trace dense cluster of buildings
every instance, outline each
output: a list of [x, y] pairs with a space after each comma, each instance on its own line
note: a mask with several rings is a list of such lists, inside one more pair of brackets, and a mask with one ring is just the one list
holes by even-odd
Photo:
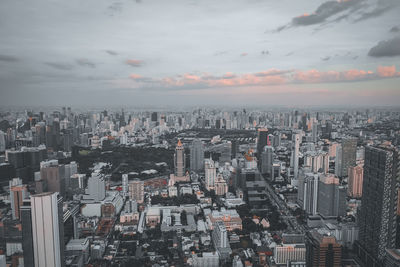
[[[9, 125], [0, 131], [0, 266], [67, 266], [247, 266], [373, 266], [400, 266], [400, 123], [399, 110], [304, 111], [280, 110], [276, 111], [199, 109], [190, 111], [74, 112], [68, 107], [60, 111], [0, 113], [2, 119]], [[157, 175], [157, 171], [146, 170], [151, 176], [145, 178], [138, 172], [118, 173], [124, 165], [100, 160], [115, 149], [128, 149], [138, 147], [171, 151], [171, 164], [152, 162], [171, 171], [166, 175]], [[91, 157], [94, 152], [97, 158], [89, 168], [82, 168]]]

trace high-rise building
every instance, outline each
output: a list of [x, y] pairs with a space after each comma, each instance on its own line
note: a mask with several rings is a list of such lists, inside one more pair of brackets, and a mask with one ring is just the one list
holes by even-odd
[[128, 195], [129, 189], [128, 185], [129, 183], [129, 179], [128, 174], [122, 174], [122, 193], [123, 197], [129, 196]]
[[201, 140], [196, 138], [193, 141], [190, 148], [190, 169], [194, 171], [199, 171], [203, 169], [204, 165], [204, 151], [203, 144]]
[[318, 151], [320, 152], [308, 151], [304, 156], [304, 166], [309, 166], [314, 173], [321, 172], [327, 174], [329, 170], [329, 154], [326, 152]]
[[342, 147], [341, 145], [337, 145], [336, 148], [335, 165], [335, 175], [339, 177], [342, 177], [342, 170], [343, 162]]
[[137, 203], [143, 203], [144, 199], [144, 182], [139, 179], [135, 179], [129, 182], [129, 196], [131, 200], [136, 200]]
[[381, 145], [379, 146], [367, 146], [365, 149], [365, 157], [361, 207], [358, 217], [358, 221], [360, 229], [359, 234], [359, 241], [356, 247], [359, 258], [368, 266], [381, 266], [386, 253], [386, 249], [394, 248], [396, 237], [396, 218], [397, 214], [398, 182], [400, 180], [399, 151], [394, 147], [390, 145]]
[[291, 166], [293, 169], [294, 179], [297, 179], [298, 177], [299, 163], [299, 157], [300, 139], [300, 134], [296, 133], [295, 132], [292, 136], [292, 162]]
[[354, 166], [349, 167], [348, 172], [348, 195], [353, 198], [361, 198], [362, 194], [363, 178], [364, 170], [362, 166], [358, 165], [353, 167]]
[[339, 185], [339, 179], [333, 175], [323, 175], [319, 181], [318, 196], [318, 202], [317, 207], [318, 213], [325, 217], [336, 216], [334, 217], [346, 215], [346, 187]]
[[64, 255], [63, 210], [62, 212], [62, 198], [58, 196], [58, 193], [48, 192], [31, 196], [31, 205], [32, 227], [34, 259], [34, 265], [42, 267], [60, 267], [65, 266]]
[[90, 199], [92, 199], [96, 201], [103, 201], [106, 195], [105, 188], [105, 181], [104, 176], [97, 172], [94, 172], [88, 180], [88, 185], [87, 194], [89, 195]]
[[0, 130], [0, 152], [4, 152], [6, 149], [5, 133], [4, 132]]
[[215, 183], [215, 194], [221, 196], [225, 195], [228, 191], [228, 186], [226, 182], [221, 173], [219, 175], [218, 173]]
[[272, 169], [274, 154], [274, 150], [272, 146], [265, 146], [261, 155], [261, 173], [266, 175], [269, 177], [271, 177], [272, 173]]
[[356, 161], [357, 143], [357, 139], [355, 138], [346, 138], [342, 140], [342, 151], [341, 149], [342, 155], [342, 161], [341, 168], [340, 177], [345, 177], [348, 173], [348, 168], [356, 165]]
[[47, 192], [59, 192], [63, 197], [65, 194], [65, 170], [64, 165], [59, 165], [58, 160], [49, 160], [51, 161], [47, 161], [41, 162], [40, 167], [40, 175], [42, 180], [46, 181], [47, 187]]
[[32, 225], [32, 221], [31, 204], [30, 199], [25, 199], [27, 200], [24, 200], [23, 204], [20, 208], [20, 217], [22, 228], [22, 244], [24, 263], [24, 267], [34, 267], [34, 255], [33, 240]]
[[257, 134], [257, 156], [260, 162], [261, 158], [261, 153], [263, 152], [264, 148], [267, 144], [268, 136], [268, 129], [264, 128], [259, 128]]
[[185, 176], [186, 162], [185, 151], [183, 145], [179, 139], [175, 150], [174, 159], [174, 164], [175, 170], [174, 175], [177, 177], [181, 177]]
[[226, 248], [230, 246], [229, 244], [227, 230], [224, 224], [224, 222], [220, 221], [216, 221], [213, 226], [212, 241], [213, 239], [214, 247], [217, 248]]
[[318, 140], [318, 123], [315, 121], [314, 120], [312, 127], [312, 140], [315, 144]]
[[20, 208], [23, 204], [23, 200], [27, 198], [29, 195], [27, 185], [22, 185], [22, 180], [18, 178], [15, 178], [9, 182], [10, 188], [10, 197], [12, 212], [12, 218], [15, 219], [19, 220], [20, 218]]
[[205, 160], [205, 185], [207, 190], [211, 190], [214, 189], [216, 178], [216, 169], [214, 161], [210, 158]]
[[317, 213], [318, 203], [318, 195], [319, 179], [319, 175], [317, 174], [307, 174], [304, 180], [303, 203], [303, 208], [306, 212], [306, 213], [310, 215], [314, 215]]
[[306, 262], [307, 266], [318, 267], [341, 267], [342, 248], [340, 244], [337, 242], [335, 237], [325, 234], [319, 232], [315, 230], [311, 230], [313, 231], [307, 233], [306, 244]]

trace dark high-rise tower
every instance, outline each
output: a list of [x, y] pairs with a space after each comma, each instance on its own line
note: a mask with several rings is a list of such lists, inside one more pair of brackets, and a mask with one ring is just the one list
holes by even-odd
[[360, 229], [359, 236], [359, 242], [357, 246], [357, 253], [366, 266], [380, 266], [385, 256], [385, 249], [395, 247], [396, 232], [397, 192], [399, 173], [399, 153], [397, 149], [390, 145], [382, 145], [377, 147], [366, 147], [365, 152], [365, 157], [362, 200], [358, 220]]
[[341, 172], [341, 176], [347, 176], [348, 172], [348, 168], [356, 165], [356, 157], [357, 143], [357, 139], [355, 138], [344, 138], [342, 142], [342, 163], [341, 168], [342, 168]]
[[174, 173], [176, 177], [183, 177], [185, 174], [185, 168], [186, 164], [185, 153], [184, 148], [180, 140], [178, 140], [178, 143], [175, 150], [174, 161], [175, 168], [175, 172]]
[[307, 266], [318, 267], [341, 267], [341, 262], [342, 250], [341, 245], [337, 242], [335, 237], [333, 236], [322, 234], [314, 230], [307, 233], [306, 246], [306, 262]]
[[204, 167], [204, 150], [202, 141], [199, 139], [194, 139], [191, 145], [190, 150], [190, 169], [194, 171], [198, 171], [203, 169]]
[[264, 148], [267, 144], [268, 136], [268, 129], [258, 129], [257, 140], [257, 156], [260, 163], [261, 159], [261, 155], [264, 150]]

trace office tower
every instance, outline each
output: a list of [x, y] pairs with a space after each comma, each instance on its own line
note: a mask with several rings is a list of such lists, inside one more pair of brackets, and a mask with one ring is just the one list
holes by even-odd
[[22, 180], [18, 178], [14, 178], [13, 180], [9, 181], [10, 193], [10, 197], [12, 212], [12, 218], [15, 219], [19, 220], [20, 218], [20, 207], [22, 206], [23, 200], [27, 198], [29, 195], [27, 185], [22, 185]]
[[317, 213], [318, 203], [318, 196], [319, 178], [318, 174], [309, 174], [305, 177], [304, 181], [304, 185], [303, 208], [306, 212], [306, 213], [310, 215], [314, 215]]
[[184, 148], [180, 140], [179, 139], [175, 150], [174, 159], [175, 172], [174, 173], [176, 177], [181, 177], [185, 176], [185, 173], [186, 161]]
[[130, 182], [129, 183], [129, 195], [131, 200], [136, 200], [137, 203], [143, 203], [144, 199], [144, 182], [139, 179], [135, 179]]
[[34, 267], [33, 237], [32, 228], [32, 223], [31, 204], [30, 199], [25, 199], [27, 200], [24, 200], [23, 204], [20, 208], [20, 217], [22, 228], [22, 244], [24, 263], [24, 267]]
[[201, 140], [196, 138], [193, 141], [190, 148], [190, 169], [193, 171], [199, 171], [203, 169], [204, 165], [204, 153], [203, 144]]
[[215, 194], [221, 196], [225, 195], [228, 191], [228, 186], [221, 173], [219, 175], [218, 173], [215, 183]]
[[335, 165], [335, 175], [339, 177], [342, 177], [342, 167], [343, 163], [342, 156], [342, 146], [340, 145], [339, 144], [336, 148]]
[[129, 188], [128, 183], [129, 185], [129, 181], [128, 174], [122, 174], [122, 194], [124, 198], [127, 196], [128, 196]]
[[211, 190], [214, 189], [216, 177], [216, 168], [213, 160], [211, 158], [205, 160], [205, 185], [207, 190]]
[[315, 121], [314, 120], [312, 127], [312, 140], [315, 144], [318, 140], [318, 123]]
[[266, 175], [269, 177], [273, 176], [272, 175], [272, 169], [274, 154], [274, 150], [272, 146], [265, 146], [261, 155], [261, 173]]
[[[359, 236], [359, 245], [357, 251], [358, 256], [369, 266], [380, 266], [385, 256], [385, 250], [394, 248], [396, 237], [396, 232], [397, 200], [398, 196], [397, 191], [399, 178], [399, 152], [395, 147], [388, 145], [381, 145], [376, 147], [370, 146], [365, 147], [365, 157], [361, 207], [358, 217], [358, 221], [360, 229]], [[373, 262], [377, 264], [369, 264]]]
[[258, 129], [257, 136], [257, 156], [260, 161], [261, 159], [261, 154], [264, 148], [267, 144], [268, 136], [268, 129], [262, 128], [260, 129]]
[[100, 201], [104, 200], [106, 194], [105, 193], [105, 180], [103, 176], [99, 173], [95, 172], [96, 173], [92, 173], [91, 177], [88, 180], [88, 187], [87, 194], [89, 195], [90, 199], [92, 199], [96, 201]]
[[78, 166], [76, 162], [74, 161], [73, 161], [68, 164], [64, 165], [64, 170], [65, 184], [65, 188], [70, 188], [71, 176], [72, 176], [78, 173]]
[[158, 116], [157, 112], [152, 112], [151, 117], [151, 121], [153, 122], [157, 122], [158, 118]]
[[324, 174], [328, 173], [329, 169], [329, 154], [326, 152], [318, 151], [320, 152], [308, 151], [304, 156], [304, 166], [309, 166], [314, 173], [321, 172], [326, 173]]
[[307, 117], [307, 113], [304, 113], [301, 118], [301, 122], [302, 130], [306, 132], [307, 131], [308, 131]]
[[299, 157], [300, 139], [300, 134], [297, 133], [293, 133], [292, 136], [292, 162], [291, 166], [293, 169], [294, 179], [297, 179], [298, 177], [298, 173]]
[[215, 223], [214, 221], [213, 227], [212, 238], [214, 245], [215, 248], [225, 248], [229, 247], [228, 237], [227, 230], [225, 226], [223, 221], [216, 221]]
[[5, 133], [4, 132], [0, 130], [0, 152], [4, 152], [6, 149]]
[[345, 177], [348, 173], [348, 168], [356, 165], [356, 161], [357, 143], [357, 139], [355, 138], [346, 138], [342, 140], [342, 148], [341, 153], [342, 151], [342, 158], [341, 156], [342, 161], [341, 168], [340, 177]]
[[327, 175], [329, 176], [323, 175], [319, 181], [318, 196], [318, 200], [317, 209], [318, 213], [325, 217], [333, 216], [337, 217], [338, 216], [342, 216], [346, 215], [346, 191], [345, 187], [339, 185], [339, 179], [332, 175]]
[[307, 232], [306, 241], [306, 265], [314, 267], [341, 267], [342, 248], [340, 244], [337, 242], [335, 237], [330, 235], [321, 233], [315, 230], [310, 231], [312, 232]]
[[65, 194], [65, 170], [64, 165], [59, 165], [57, 160], [51, 160], [49, 161], [45, 161], [40, 163], [40, 171], [41, 179], [45, 181], [46, 181], [47, 187], [47, 192], [59, 192], [63, 197]]
[[359, 165], [354, 167], [349, 167], [348, 172], [348, 195], [353, 198], [361, 198], [362, 194], [363, 178], [364, 170], [362, 166]]
[[31, 196], [31, 205], [32, 227], [34, 255], [34, 265], [42, 267], [61, 267], [65, 265], [64, 256], [64, 244], [62, 198], [58, 197], [58, 193], [48, 192]]

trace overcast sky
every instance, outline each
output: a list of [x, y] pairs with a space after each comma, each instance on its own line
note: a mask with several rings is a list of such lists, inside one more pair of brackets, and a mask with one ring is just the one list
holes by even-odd
[[334, 1], [312, 0], [212, 0], [208, 1], [174, 0], [1, 0], [0, 8], [0, 105], [7, 105], [107, 105], [154, 105], [250, 104], [315, 105], [334, 104], [399, 105], [400, 99], [400, 0], [348, 0]]

